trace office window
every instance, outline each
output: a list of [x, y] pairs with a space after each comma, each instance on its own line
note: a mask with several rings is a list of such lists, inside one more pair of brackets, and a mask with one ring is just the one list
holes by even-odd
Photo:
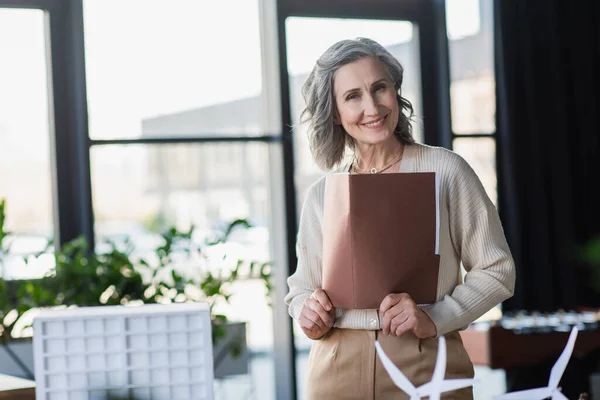
[[229, 0], [208, 2], [189, 0], [164, 1], [160, 0], [84, 0], [84, 11], [86, 71], [90, 137], [96, 139], [138, 138], [143, 137], [176, 137], [216, 135], [254, 136], [263, 133], [260, 128], [262, 79], [258, 0]]
[[[169, 226], [174, 226], [186, 231], [192, 224], [202, 229], [220, 228], [224, 224], [237, 218], [248, 218], [258, 226], [266, 227], [269, 209], [268, 205], [267, 144], [259, 143], [229, 144], [197, 144], [144, 145], [140, 144], [93, 146], [91, 154], [92, 182], [95, 228], [98, 236], [108, 235], [112, 232], [159, 232]], [[227, 164], [215, 162], [220, 156], [231, 162]]]
[[494, 204], [497, 204], [497, 187], [496, 164], [496, 141], [492, 138], [476, 138], [463, 137], [454, 139], [453, 144], [453, 150], [463, 157], [475, 171], [482, 183], [486, 192]]
[[491, 0], [447, 0], [446, 4], [447, 16], [447, 35], [449, 40], [450, 72], [451, 77], [450, 90], [452, 117], [452, 130], [457, 135], [480, 134], [493, 134], [495, 130], [495, 114], [496, 108], [493, 45], [493, 4]]
[[0, 199], [6, 199], [6, 229], [13, 234], [3, 242], [5, 246], [10, 246], [9, 254], [0, 262], [0, 278], [25, 278], [41, 276], [51, 264], [51, 260], [43, 258], [39, 262], [25, 266], [21, 257], [42, 250], [54, 234], [50, 138], [51, 132], [48, 103], [49, 86], [46, 59], [44, 13], [40, 10], [18, 9], [0, 9], [0, 87]]
[[493, 43], [493, 4], [491, 0], [470, 0], [466, 1], [448, 0], [446, 4], [450, 62], [451, 85], [450, 86], [452, 119], [453, 149], [467, 160], [478, 175], [491, 199], [497, 204], [495, 117], [496, 112]]

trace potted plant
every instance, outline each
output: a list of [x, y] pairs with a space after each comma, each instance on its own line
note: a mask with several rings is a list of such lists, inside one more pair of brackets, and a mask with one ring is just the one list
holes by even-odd
[[[219, 256], [218, 261], [211, 257], [210, 250], [226, 243], [234, 229], [251, 227], [248, 221], [241, 219], [231, 222], [228, 226], [200, 244], [194, 238], [194, 227], [184, 233], [172, 227], [161, 235], [161, 243], [150, 252], [140, 253], [128, 239], [120, 243], [105, 241], [99, 247], [104, 251], [92, 251], [84, 238], [78, 238], [65, 244], [54, 252], [55, 265], [45, 277], [35, 281], [14, 281], [11, 288], [3, 278], [0, 282], [0, 311], [2, 338], [5, 343], [10, 339], [17, 324], [30, 310], [49, 307], [93, 306], [145, 303], [166, 303], [192, 301], [207, 301], [211, 306], [213, 326], [213, 340], [216, 377], [247, 372], [248, 355], [246, 350], [245, 323], [235, 323], [228, 320], [227, 316], [216, 311], [215, 305], [227, 304], [232, 294], [231, 287], [234, 282], [245, 279], [260, 279], [265, 284], [267, 300], [271, 298], [270, 263], [239, 260], [229, 261], [226, 256]], [[0, 204], [0, 248], [8, 234], [4, 230], [5, 201]]]

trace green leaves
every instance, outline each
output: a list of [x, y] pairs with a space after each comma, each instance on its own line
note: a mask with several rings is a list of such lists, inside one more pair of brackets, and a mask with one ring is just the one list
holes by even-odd
[[[45, 277], [32, 281], [13, 281], [9, 284], [0, 278], [0, 336], [7, 339], [19, 316], [33, 308], [64, 306], [94, 306], [126, 304], [137, 301], [145, 303], [165, 303], [191, 301], [207, 301], [212, 311], [215, 304], [227, 305], [233, 295], [234, 283], [246, 279], [259, 279], [265, 283], [267, 299], [270, 303], [271, 281], [271, 264], [238, 259], [233, 267], [228, 262], [226, 255], [217, 257], [210, 254], [212, 246], [224, 244], [236, 229], [246, 229], [252, 226], [246, 219], [237, 219], [230, 223], [222, 232], [216, 232], [214, 240], [206, 240], [201, 247], [193, 240], [195, 230], [193, 226], [187, 231], [180, 231], [173, 226], [162, 234], [162, 242], [156, 248], [143, 254], [128, 240], [119, 245], [106, 240], [108, 251], [101, 253], [94, 252], [83, 237], [77, 238], [54, 250], [55, 266]], [[8, 252], [4, 242], [9, 235], [4, 229], [6, 210], [6, 200], [0, 200], [0, 267], [2, 267], [2, 259]], [[227, 334], [223, 324], [227, 322], [226, 314], [213, 314], [213, 342]], [[29, 262], [46, 255], [53, 246], [53, 242], [49, 241], [44, 251], [28, 257]], [[16, 319], [5, 317], [12, 312], [18, 314]]]
[[579, 249], [579, 256], [580, 260], [587, 264], [591, 271], [591, 285], [596, 292], [600, 293], [600, 236], [597, 236], [590, 239], [583, 247]]
[[1, 198], [0, 203], [0, 251], [2, 250], [2, 246], [4, 239], [8, 234], [4, 229], [5, 225], [6, 213], [6, 200]]
[[587, 243], [583, 248], [581, 253], [584, 260], [590, 264], [600, 267], [600, 236], [591, 239]]
[[244, 219], [236, 219], [230, 223], [227, 227], [224, 232], [217, 234], [215, 239], [210, 240], [206, 240], [206, 245], [212, 246], [221, 243], [226, 243], [233, 231], [238, 228], [248, 229], [252, 226], [248, 220]]

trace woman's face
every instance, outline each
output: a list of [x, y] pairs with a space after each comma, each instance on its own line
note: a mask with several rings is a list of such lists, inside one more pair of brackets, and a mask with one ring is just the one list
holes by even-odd
[[399, 116], [399, 109], [396, 91], [382, 62], [375, 58], [365, 57], [354, 62], [343, 66], [334, 73], [334, 94], [337, 113], [334, 123], [342, 125], [346, 132], [360, 144], [377, 144], [382, 143], [394, 137], [394, 131], [397, 125]]

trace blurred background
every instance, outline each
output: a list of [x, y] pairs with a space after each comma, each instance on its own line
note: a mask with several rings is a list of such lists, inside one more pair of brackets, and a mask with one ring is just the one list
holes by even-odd
[[[193, 242], [202, 243], [236, 219], [246, 219], [252, 227], [238, 230], [215, 250], [223, 258], [270, 262], [274, 290], [268, 294], [258, 278], [236, 282], [230, 306], [224, 311], [231, 320], [246, 321], [249, 370], [220, 379], [217, 392], [221, 398], [304, 399], [307, 354], [311, 343], [289, 319], [283, 300], [286, 290], [285, 279], [296, 269], [294, 248], [299, 212], [308, 186], [323, 175], [311, 159], [304, 125], [297, 124], [304, 104], [299, 90], [319, 55], [335, 41], [362, 36], [375, 39], [395, 55], [405, 68], [403, 94], [415, 107], [414, 135], [419, 142], [450, 148], [465, 158], [475, 170], [499, 212], [518, 267], [517, 289], [514, 298], [485, 315], [472, 329], [485, 334], [487, 358], [478, 363], [475, 398], [490, 398], [509, 389], [531, 387], [548, 375], [545, 363], [558, 353], [551, 351], [505, 364], [494, 364], [493, 354], [516, 337], [554, 334], [567, 313], [571, 324], [584, 323], [592, 335], [598, 335], [596, 311], [600, 303], [600, 261], [593, 243], [600, 231], [597, 185], [600, 168], [600, 6], [598, 2], [479, 0], [305, 0], [45, 0], [0, 0], [0, 199], [6, 199], [5, 231], [10, 232], [0, 271], [5, 282], [40, 279], [56, 265], [52, 252], [81, 234], [98, 253], [105, 251], [107, 241], [120, 245], [131, 243], [140, 257], [151, 252], [163, 239], [162, 232], [173, 227], [182, 232], [194, 227]], [[583, 352], [573, 385], [574, 392], [590, 391], [594, 373], [599, 373], [599, 344]], [[501, 326], [513, 335], [499, 345], [492, 343], [490, 328]]]

